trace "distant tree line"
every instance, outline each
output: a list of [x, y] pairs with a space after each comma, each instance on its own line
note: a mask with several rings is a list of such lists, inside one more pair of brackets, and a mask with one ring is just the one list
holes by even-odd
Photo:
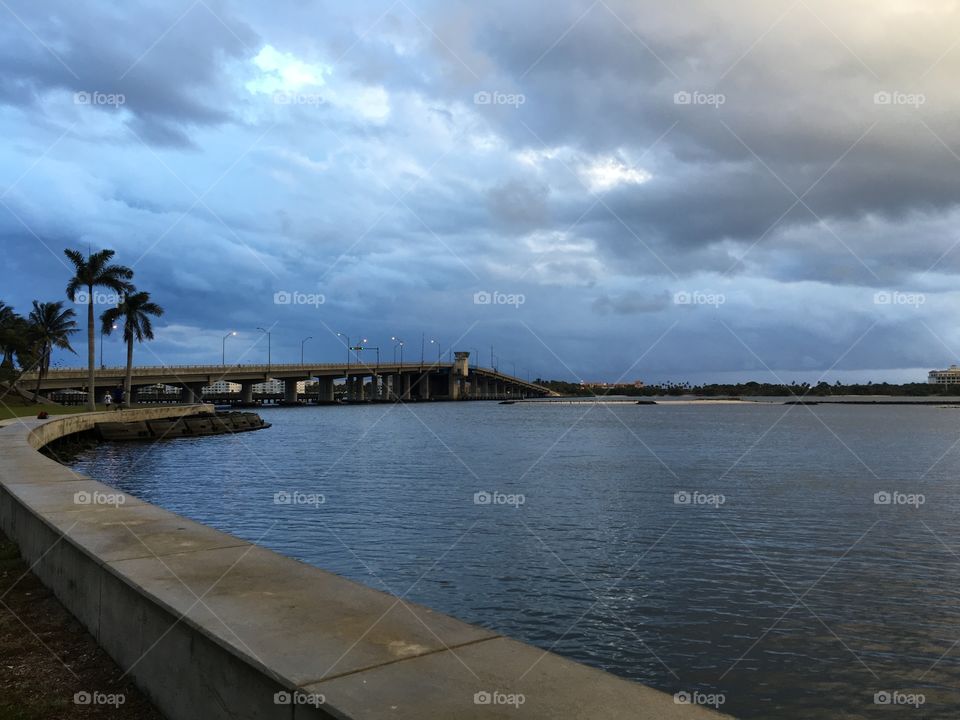
[[709, 397], [791, 396], [802, 397], [818, 397], [848, 395], [882, 395], [918, 397], [959, 394], [960, 390], [939, 384], [917, 383], [894, 384], [888, 383], [843, 384], [839, 382], [832, 384], [822, 381], [814, 385], [806, 382], [786, 384], [751, 382], [731, 384], [727, 383], [718, 383], [695, 385], [688, 383], [669, 383], [639, 387], [627, 386], [606, 388], [562, 381], [537, 379], [535, 382], [564, 395], [587, 397], [592, 396], [670, 396], [693, 395]]

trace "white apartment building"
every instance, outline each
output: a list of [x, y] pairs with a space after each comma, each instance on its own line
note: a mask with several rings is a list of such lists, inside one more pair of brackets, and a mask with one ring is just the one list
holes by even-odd
[[960, 366], [955, 365], [951, 365], [947, 370], [933, 370], [928, 373], [928, 384], [934, 384], [951, 385], [960, 384]]

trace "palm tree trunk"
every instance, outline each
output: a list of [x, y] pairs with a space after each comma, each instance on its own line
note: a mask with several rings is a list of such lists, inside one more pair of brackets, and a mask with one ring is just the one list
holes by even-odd
[[124, 393], [124, 405], [129, 408], [131, 405], [132, 381], [133, 349], [134, 338], [131, 334], [127, 341], [127, 354], [126, 373]]
[[87, 407], [88, 411], [93, 411], [96, 409], [95, 384], [95, 334], [94, 329], [95, 319], [93, 302], [94, 298], [93, 293], [94, 289], [91, 284], [88, 288], [88, 380], [87, 384], [88, 388]]
[[38, 402], [40, 387], [45, 374], [44, 370], [46, 365], [45, 361], [47, 352], [48, 352], [46, 345], [41, 349], [41, 354], [40, 363], [38, 369], [38, 377], [34, 392], [33, 405]]

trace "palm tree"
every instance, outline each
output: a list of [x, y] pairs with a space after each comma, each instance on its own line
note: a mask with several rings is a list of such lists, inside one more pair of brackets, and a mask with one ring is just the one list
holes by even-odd
[[38, 375], [34, 396], [34, 403], [39, 397], [39, 391], [43, 379], [49, 370], [53, 348], [65, 349], [75, 353], [69, 342], [69, 336], [79, 330], [75, 320], [76, 314], [73, 309], [63, 309], [63, 302], [39, 302], [34, 300], [32, 309], [29, 315], [29, 335], [35, 349], [36, 362]]
[[86, 290], [87, 311], [88, 377], [87, 388], [88, 392], [87, 403], [88, 410], [95, 410], [95, 341], [94, 290], [98, 287], [104, 287], [119, 294], [127, 292], [131, 287], [129, 281], [133, 276], [133, 271], [125, 266], [109, 264], [116, 252], [106, 249], [84, 256], [80, 251], [65, 248], [64, 253], [74, 266], [75, 273], [68, 283], [66, 290], [67, 297], [72, 301], [76, 302], [81, 290]]
[[0, 368], [10, 370], [14, 368], [14, 357], [18, 349], [22, 348], [24, 336], [24, 319], [10, 306], [0, 300], [0, 357]]
[[23, 373], [34, 367], [33, 347], [29, 341], [27, 320], [14, 311], [12, 307], [0, 301], [0, 381], [7, 383], [0, 394], [1, 401], [8, 393], [15, 389], [18, 382]]
[[123, 337], [127, 345], [126, 374], [124, 392], [124, 405], [130, 407], [132, 398], [132, 374], [134, 341], [141, 342], [154, 339], [150, 315], [160, 317], [164, 311], [159, 305], [150, 301], [150, 293], [142, 291], [136, 292], [131, 288], [119, 305], [104, 312], [101, 316], [103, 334], [110, 335], [118, 320], [123, 319]]

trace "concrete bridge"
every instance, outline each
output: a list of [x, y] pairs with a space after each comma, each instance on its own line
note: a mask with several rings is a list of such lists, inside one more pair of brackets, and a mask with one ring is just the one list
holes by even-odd
[[[204, 389], [222, 380], [240, 385], [239, 401], [246, 403], [254, 402], [254, 385], [274, 380], [283, 381], [283, 401], [291, 403], [299, 400], [298, 386], [300, 382], [316, 383], [316, 391], [309, 395], [321, 402], [334, 402], [334, 383], [342, 379], [346, 387], [346, 399], [353, 401], [375, 400], [392, 401], [427, 400], [512, 399], [557, 395], [548, 388], [487, 368], [469, 368], [469, 352], [456, 352], [454, 363], [383, 363], [372, 365], [363, 363], [182, 366], [142, 366], [133, 368], [133, 384], [134, 399], [138, 389], [162, 384], [181, 388], [180, 401], [190, 403], [200, 401]], [[40, 385], [41, 394], [67, 390], [86, 390], [87, 372], [85, 368], [51, 369]], [[107, 391], [125, 382], [125, 367], [98, 368], [94, 377], [98, 399]], [[26, 373], [22, 379], [22, 385], [32, 389], [37, 381], [36, 373]]]

